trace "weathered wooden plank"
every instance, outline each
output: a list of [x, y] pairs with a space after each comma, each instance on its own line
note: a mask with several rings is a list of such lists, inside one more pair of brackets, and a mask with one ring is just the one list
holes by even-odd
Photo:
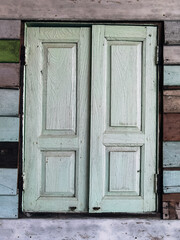
[[162, 197], [163, 202], [168, 202], [172, 201], [176, 202], [180, 202], [180, 193], [170, 193], [168, 194], [163, 194]]
[[164, 113], [180, 113], [180, 90], [167, 90], [163, 92], [163, 94], [164, 106], [163, 104]]
[[17, 117], [0, 117], [0, 141], [3, 142], [14, 142], [18, 141], [19, 137], [19, 118]]
[[0, 87], [7, 88], [5, 87], [12, 88], [17, 87], [19, 86], [20, 70], [20, 65], [16, 63], [0, 63]]
[[0, 39], [19, 39], [20, 37], [21, 21], [17, 20], [0, 20]]
[[17, 63], [19, 62], [20, 48], [20, 41], [18, 40], [0, 40], [0, 62], [6, 63], [10, 62], [8, 63]]
[[19, 90], [5, 89], [0, 89], [0, 116], [17, 116], [19, 111]]
[[179, 20], [179, 14], [180, 4], [179, 0], [167, 1], [161, 0], [157, 1], [151, 0], [141, 1], [133, 0], [129, 1], [125, 0], [102, 0], [92, 0], [94, 1], [88, 0], [65, 0], [54, 0], [53, 2], [45, 0], [29, 0], [28, 4], [24, 4], [24, 0], [18, 0], [15, 5], [13, 0], [1, 1], [0, 17], [6, 19], [28, 19], [61, 20], [65, 20], [69, 19], [74, 20], [80, 19], [87, 20], [140, 20]]
[[165, 32], [165, 44], [180, 44], [180, 21], [165, 21], [165, 26], [164, 24]]
[[16, 195], [17, 193], [17, 173], [18, 173], [17, 169], [12, 169], [0, 168], [0, 195]]
[[176, 64], [180, 64], [180, 46], [164, 46], [164, 64], [172, 64], [170, 65]]
[[164, 193], [180, 193], [180, 171], [164, 171], [163, 174], [163, 189]]
[[18, 195], [14, 195], [16, 196], [0, 196], [0, 218], [18, 218]]
[[169, 167], [167, 168], [172, 167], [180, 167], [180, 142], [164, 142], [163, 145], [163, 166], [164, 168]]
[[164, 66], [164, 85], [174, 86], [178, 86], [179, 85], [180, 87], [180, 66], [166, 66], [168, 65]]
[[0, 168], [17, 168], [18, 156], [18, 142], [0, 142]]
[[165, 220], [169, 219], [173, 220], [174, 219], [180, 219], [180, 202], [171, 201], [169, 202], [163, 202], [163, 219], [167, 219]]
[[180, 141], [180, 114], [164, 114], [163, 117], [164, 122], [163, 127], [163, 140], [166, 141]]

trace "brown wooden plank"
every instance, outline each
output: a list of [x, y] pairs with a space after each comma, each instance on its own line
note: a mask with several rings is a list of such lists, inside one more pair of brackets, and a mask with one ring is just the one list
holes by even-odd
[[176, 44], [180, 44], [180, 21], [165, 21], [165, 26], [164, 24], [165, 32], [165, 43], [167, 44], [171, 44], [175, 45]]
[[180, 64], [180, 46], [164, 46], [164, 64]]
[[163, 219], [169, 219], [173, 220], [174, 219], [180, 219], [180, 202], [176, 202], [172, 201], [173, 202], [169, 201], [171, 202], [163, 202]]
[[163, 96], [164, 104], [164, 113], [180, 113], [180, 90], [173, 90], [169, 91], [167, 90], [163, 92], [164, 98]]
[[0, 142], [0, 168], [17, 168], [18, 152], [18, 142]]
[[7, 88], [14, 88], [19, 86], [20, 72], [20, 65], [16, 63], [0, 63], [0, 87]]
[[2, 19], [23, 19], [66, 20], [76, 20], [80, 19], [87, 20], [150, 20], [179, 20], [180, 16], [179, 12], [180, 6], [180, 1], [178, 0], [169, 1], [165, 0], [153, 1], [155, 0], [144, 0], [146, 1], [133, 0], [129, 1], [125, 0], [83, 0], [54, 0], [52, 5], [52, 1], [42, 0], [29, 0], [28, 4], [24, 4], [24, 0], [19, 0], [15, 2], [12, 0], [1, 1], [0, 15]]
[[164, 114], [163, 119], [164, 120], [163, 125], [163, 140], [166, 141], [180, 141], [180, 114]]
[[17, 20], [0, 20], [0, 39], [19, 39], [20, 37], [21, 21]]
[[180, 193], [175, 193], [171, 194], [163, 194], [163, 200], [162, 198], [163, 202], [167, 202], [171, 201], [180, 202]]

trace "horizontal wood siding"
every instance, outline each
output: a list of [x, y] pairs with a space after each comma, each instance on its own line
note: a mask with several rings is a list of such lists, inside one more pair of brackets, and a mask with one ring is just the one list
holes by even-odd
[[3, 63], [17, 63], [19, 62], [20, 52], [20, 41], [18, 40], [0, 40], [0, 62]]
[[164, 118], [163, 131], [163, 137], [164, 141], [180, 141], [180, 114], [164, 114]]
[[0, 116], [17, 116], [19, 112], [19, 90], [5, 89], [0, 89]]
[[163, 192], [166, 193], [180, 193], [180, 171], [164, 171], [163, 176]]
[[180, 87], [180, 66], [170, 66], [166, 65], [165, 67], [164, 65], [164, 85], [174, 86], [178, 86], [179, 85]]
[[180, 46], [164, 46], [164, 64], [172, 64], [170, 65], [176, 64], [180, 64]]
[[165, 29], [165, 44], [171, 44], [175, 45], [176, 44], [180, 44], [180, 21], [165, 21], [164, 27]]
[[176, 167], [180, 167], [180, 142], [164, 142], [163, 145], [163, 167], [166, 168]]
[[180, 90], [175, 90], [171, 91], [167, 90], [168, 91], [164, 91], [164, 113], [180, 113]]
[[96, 0], [92, 1], [88, 0], [80, 0], [76, 1], [68, 0], [54, 0], [52, 5], [52, 1], [42, 0], [29, 0], [28, 4], [24, 4], [24, 0], [18, 0], [15, 4], [14, 0], [9, 0], [1, 2], [0, 14], [1, 18], [8, 19], [13, 19], [52, 20], [107, 20], [123, 20], [127, 21], [132, 20], [145, 20], [143, 21], [152, 20], [179, 20], [179, 14], [180, 4], [179, 0], [167, 1], [161, 0], [157, 1], [151, 0], [140, 1], [134, 0], [129, 1], [125, 0], [103, 1]]
[[0, 87], [3, 88], [14, 88], [19, 87], [20, 70], [20, 65], [16, 63], [0, 63]]
[[17, 193], [17, 169], [12, 169], [0, 168], [0, 196], [3, 195], [16, 195]]
[[18, 142], [0, 142], [0, 168], [17, 168], [18, 152]]
[[3, 142], [14, 142], [19, 141], [19, 118], [17, 117], [0, 117], [0, 141]]
[[0, 39], [20, 39], [20, 31], [21, 21], [19, 20], [0, 20]]
[[165, 220], [172, 219], [170, 220], [176, 219], [180, 219], [180, 201], [178, 202], [174, 201], [171, 201], [167, 202], [163, 202], [163, 219], [167, 219]]
[[0, 218], [18, 218], [18, 195], [14, 195], [16, 196], [0, 196]]

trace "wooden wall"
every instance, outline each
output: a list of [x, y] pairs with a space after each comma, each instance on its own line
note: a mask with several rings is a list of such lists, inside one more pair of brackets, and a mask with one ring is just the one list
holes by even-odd
[[180, 21], [166, 21], [165, 24], [165, 34], [164, 57], [164, 81], [163, 104], [163, 110], [164, 114], [163, 121], [163, 181], [163, 219], [180, 219]]
[[18, 152], [19, 130], [19, 91], [20, 67], [19, 63], [20, 51], [20, 31], [21, 21], [15, 21], [1, 20], [0, 23], [0, 218], [18, 218], [18, 193], [17, 189], [18, 169]]

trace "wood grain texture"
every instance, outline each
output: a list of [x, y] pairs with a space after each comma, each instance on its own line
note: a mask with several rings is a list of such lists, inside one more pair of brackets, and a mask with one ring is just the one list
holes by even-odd
[[14, 195], [16, 196], [0, 196], [0, 218], [18, 218], [18, 197], [19, 199], [18, 195]]
[[165, 21], [164, 27], [165, 31], [165, 44], [171, 44], [175, 45], [176, 44], [180, 44], [180, 21]]
[[164, 113], [180, 113], [180, 90], [167, 90], [163, 92], [163, 100], [164, 102], [163, 107]]
[[17, 176], [18, 170], [16, 169], [12, 169], [0, 168], [0, 196], [3, 195], [16, 195], [17, 193]]
[[171, 193], [169, 194], [163, 194], [162, 197], [163, 202], [168, 202], [172, 201], [176, 202], [180, 202], [180, 193]]
[[20, 50], [20, 41], [18, 40], [0, 40], [0, 62], [3, 63], [17, 63], [19, 62]]
[[0, 89], [0, 116], [17, 116], [19, 112], [19, 90], [5, 89]]
[[7, 88], [15, 88], [19, 86], [20, 72], [20, 65], [16, 63], [0, 63], [0, 87]]
[[18, 143], [16, 142], [0, 142], [0, 168], [17, 168], [18, 156]]
[[169, 167], [167, 168], [174, 167], [180, 167], [180, 142], [164, 142], [163, 145], [163, 167], [165, 168]]
[[165, 171], [164, 169], [163, 176], [163, 192], [166, 193], [180, 193], [180, 171]]
[[176, 64], [180, 64], [180, 46], [164, 46], [164, 64], [170, 65], [171, 63], [171, 65]]
[[20, 33], [21, 25], [21, 21], [17, 20], [0, 20], [0, 39], [20, 39]]
[[0, 141], [3, 142], [17, 142], [19, 139], [19, 118], [17, 117], [0, 117]]
[[113, 0], [115, 1], [107, 0], [80, 0], [76, 1], [68, 0], [54, 0], [52, 5], [52, 1], [42, 0], [31, 0], [25, 5], [23, 0], [18, 0], [15, 5], [13, 0], [1, 0], [1, 7], [0, 12], [1, 18], [9, 19], [34, 19], [41, 20], [39, 19], [50, 20], [76, 20], [80, 19], [87, 20], [140, 20], [179, 20], [179, 14], [180, 4], [179, 0], [170, 1], [166, 0], [161, 0], [157, 1], [151, 0], [141, 1], [133, 0], [129, 1], [123, 0]]
[[168, 65], [164, 66], [164, 85], [171, 86], [180, 86], [180, 66], [166, 66]]
[[180, 219], [180, 201], [166, 201], [164, 202], [163, 203], [163, 218], [164, 220], [168, 220], [169, 218], [169, 220]]
[[164, 114], [163, 117], [164, 121], [163, 128], [163, 140], [166, 141], [180, 141], [180, 114]]

